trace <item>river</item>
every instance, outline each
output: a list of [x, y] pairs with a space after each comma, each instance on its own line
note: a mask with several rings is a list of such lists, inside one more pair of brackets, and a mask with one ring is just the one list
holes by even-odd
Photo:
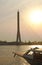
[[28, 49], [36, 47], [42, 48], [42, 45], [26, 45], [16, 46], [12, 45], [14, 46], [9, 45], [11, 46], [0, 46], [0, 65], [30, 65], [30, 64], [26, 62], [27, 61], [22, 58], [18, 56], [17, 55], [14, 59], [12, 52], [14, 51], [15, 52], [25, 53]]

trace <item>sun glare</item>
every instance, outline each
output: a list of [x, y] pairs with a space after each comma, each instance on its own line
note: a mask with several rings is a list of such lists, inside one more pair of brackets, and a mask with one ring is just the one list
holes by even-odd
[[34, 10], [36, 11], [32, 11], [30, 14], [30, 21], [34, 24], [40, 24], [42, 21], [42, 10]]

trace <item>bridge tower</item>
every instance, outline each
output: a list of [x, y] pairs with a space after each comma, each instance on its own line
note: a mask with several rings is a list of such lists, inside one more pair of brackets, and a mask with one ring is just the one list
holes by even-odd
[[19, 22], [20, 24], [19, 17], [19, 10], [17, 13], [17, 36], [16, 41], [17, 43], [21, 43], [21, 38], [20, 31], [20, 27]]

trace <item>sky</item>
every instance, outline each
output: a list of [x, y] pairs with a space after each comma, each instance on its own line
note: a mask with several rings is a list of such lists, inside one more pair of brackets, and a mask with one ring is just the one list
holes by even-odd
[[[42, 15], [40, 15], [41, 16], [40, 19], [38, 18], [38, 20], [36, 19], [35, 10], [37, 15], [37, 11], [39, 13], [39, 10], [42, 13], [42, 0], [0, 0], [0, 40], [3, 40], [3, 41], [16, 41], [16, 37], [17, 37], [17, 12], [19, 10], [20, 13], [20, 34], [21, 34], [21, 39], [22, 41], [29, 41], [30, 40], [30, 41], [42, 41], [42, 21], [41, 18], [42, 18]], [[41, 20], [41, 23], [38, 24], [38, 23], [34, 23], [38, 21], [39, 22], [39, 20]], [[32, 20], [33, 19], [33, 17], [35, 15], [34, 20]], [[32, 16], [31, 18], [28, 17]], [[34, 14], [32, 12], [34, 12]], [[34, 20], [36, 21], [34, 22]], [[37, 16], [38, 17], [38, 16]], [[36, 19], [36, 20], [35, 19]], [[32, 22], [33, 21], [33, 22]]]

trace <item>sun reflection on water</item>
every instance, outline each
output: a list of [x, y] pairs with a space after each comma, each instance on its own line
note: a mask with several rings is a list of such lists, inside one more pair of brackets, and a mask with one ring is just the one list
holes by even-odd
[[37, 48], [42, 48], [42, 46], [40, 45], [33, 45], [32, 48], [39, 47]]

